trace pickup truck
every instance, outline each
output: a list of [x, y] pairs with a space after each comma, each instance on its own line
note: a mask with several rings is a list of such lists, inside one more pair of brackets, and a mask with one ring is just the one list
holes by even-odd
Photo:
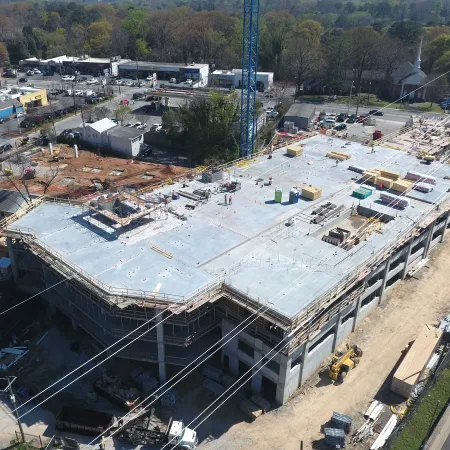
[[56, 428], [60, 430], [65, 430], [83, 434], [93, 435], [97, 436], [102, 433], [112, 425], [114, 421], [114, 416], [110, 414], [92, 410], [64, 406], [56, 417]]

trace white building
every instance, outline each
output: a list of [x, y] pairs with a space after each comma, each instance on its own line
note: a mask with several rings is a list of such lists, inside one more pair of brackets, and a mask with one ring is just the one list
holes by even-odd
[[140, 153], [144, 140], [144, 130], [140, 130], [134, 127], [126, 127], [118, 126], [111, 129], [106, 133], [108, 134], [109, 148], [113, 151], [127, 157], [135, 157]]
[[119, 64], [130, 60], [124, 60], [119, 56], [108, 58], [92, 58], [87, 55], [73, 56], [62, 55], [54, 58], [44, 60], [33, 57], [18, 61], [23, 70], [39, 68], [43, 72], [66, 74], [71, 74], [78, 72], [85, 75], [89, 74], [97, 76], [110, 75], [118, 75], [118, 70]]
[[174, 78], [177, 83], [183, 83], [187, 80], [192, 80], [195, 87], [202, 87], [207, 86], [209, 75], [209, 64], [197, 64], [193, 63], [189, 64], [156, 62], [134, 61], [128, 62], [121, 62], [118, 69], [120, 77], [136, 77], [142, 79], [155, 74], [158, 81], [169, 81]]
[[110, 119], [105, 118], [96, 122], [88, 124], [82, 129], [81, 140], [93, 146], [100, 147], [107, 147], [109, 144], [108, 135], [108, 131], [117, 126], [117, 124]]
[[[234, 86], [236, 88], [240, 88], [242, 84], [242, 69], [234, 69], [230, 70], [218, 70], [214, 71], [211, 75], [210, 81], [210, 85], [214, 87], [225, 88], [230, 88]], [[257, 72], [257, 89], [261, 91], [269, 89], [273, 86], [273, 72]]]

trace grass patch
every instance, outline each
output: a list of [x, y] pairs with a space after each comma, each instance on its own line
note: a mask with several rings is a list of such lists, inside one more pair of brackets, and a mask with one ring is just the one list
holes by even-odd
[[446, 368], [442, 373], [435, 385], [425, 397], [414, 415], [394, 442], [391, 448], [393, 450], [419, 450], [423, 441], [427, 436], [431, 423], [439, 417], [446, 405], [450, 397], [450, 369]]
[[[405, 103], [403, 106], [399, 100], [394, 103], [390, 101], [378, 100], [375, 95], [369, 95], [362, 93], [359, 99], [359, 107], [373, 107], [373, 109], [388, 108], [399, 109], [407, 111], [428, 112], [442, 113], [444, 112], [439, 105], [435, 103], [431, 106], [429, 102], [419, 103], [412, 105]], [[297, 100], [301, 102], [301, 100], [318, 103], [325, 103], [332, 96], [305, 95], [297, 98]], [[337, 96], [336, 100], [331, 102], [342, 105], [346, 105], [350, 104], [352, 108], [356, 107], [358, 103], [358, 98], [354, 96], [349, 100], [349, 96]]]

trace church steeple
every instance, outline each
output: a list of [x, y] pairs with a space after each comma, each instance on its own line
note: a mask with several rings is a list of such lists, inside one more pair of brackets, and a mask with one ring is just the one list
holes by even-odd
[[414, 64], [414, 68], [415, 72], [419, 72], [421, 68], [421, 56], [423, 40], [423, 38], [422, 36], [420, 43], [419, 49], [418, 51], [417, 58]]

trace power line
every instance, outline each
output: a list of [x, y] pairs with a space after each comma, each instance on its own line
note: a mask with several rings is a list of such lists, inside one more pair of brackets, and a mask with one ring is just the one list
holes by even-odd
[[[117, 351], [112, 355], [105, 359], [96, 366], [94, 368], [101, 364], [108, 359], [116, 354], [141, 337], [150, 331], [156, 327], [154, 327], [146, 331], [126, 345]], [[114, 344], [98, 354], [93, 358], [90, 361], [109, 349], [110, 348], [120, 342], [138, 329], [150, 322], [153, 318], [143, 324], [135, 330], [130, 333], [126, 336], [122, 338]], [[74, 380], [63, 388], [61, 389], [57, 392], [53, 394], [50, 398], [60, 392], [66, 387], [70, 385], [86, 374], [90, 372], [90, 370], [89, 370], [75, 380]], [[68, 376], [74, 372], [74, 371], [69, 374], [68, 374], [46, 389], [46, 390], [52, 387], [63, 379], [64, 379]], [[164, 321], [166, 320], [173, 315], [175, 314], [173, 312], [172, 314], [165, 318]], [[75, 369], [75, 371], [80, 368], [87, 363], [82, 364], [79, 368]], [[43, 402], [40, 403], [40, 404], [35, 407], [40, 406]], [[166, 311], [163, 310], [161, 314], [162, 314]], [[51, 287], [46, 290], [53, 288]], [[32, 398], [36, 398], [36, 396]], [[32, 399], [28, 400], [31, 401]], [[38, 295], [40, 294], [35, 294]]]
[[[144, 403], [148, 398], [153, 397], [155, 393], [153, 393], [145, 399], [138, 405], [132, 410], [124, 416], [122, 417], [125, 417], [133, 411]], [[241, 330], [237, 332], [235, 336], [245, 329], [259, 317], [259, 314], [253, 321], [248, 324]], [[190, 373], [195, 369], [195, 367], [192, 369], [179, 380], [173, 385], [175, 385], [177, 384]], [[159, 397], [153, 399], [150, 404], [146, 405], [145, 408], [146, 408], [155, 401], [163, 395], [167, 390], [162, 394], [158, 396]], [[225, 345], [226, 345], [226, 343], [230, 341], [233, 337], [226, 342], [221, 345], [220, 348], [216, 349], [213, 353], [213, 354], [216, 352]], [[89, 445], [108, 431], [110, 430], [108, 429], [103, 433], [88, 444]], [[235, 327], [232, 331], [236, 330], [242, 323], [239, 324], [239, 325]], [[115, 430], [112, 434], [111, 436], [117, 432], [119, 430]], [[202, 355], [199, 357], [194, 361], [192, 362], [196, 362]], [[155, 392], [157, 392], [164, 386], [162, 386]], [[421, 214], [425, 214], [428, 212], [426, 211], [425, 211]], [[283, 290], [278, 294], [276, 295], [280, 295], [281, 292], [283, 292]], [[208, 349], [204, 354], [208, 352], [209, 349]], [[415, 183], [420, 182], [420, 180], [419, 180]], [[291, 334], [295, 332], [291, 332], [290, 334]], [[420, 218], [416, 220], [420, 220]], [[266, 309], [267, 310], [269, 307], [266, 308]], [[256, 314], [256, 312], [252, 314]], [[231, 333], [231, 332], [227, 334], [227, 335]], [[172, 379], [176, 377], [176, 376], [172, 378]], [[434, 206], [430, 207], [433, 208]], [[118, 428], [121, 429], [122, 427]], [[442, 162], [441, 166], [443, 164]], [[292, 281], [291, 285], [293, 283]], [[446, 194], [441, 194], [444, 195]], [[297, 279], [298, 280], [299, 276]], [[210, 349], [212, 348], [211, 346]], [[211, 355], [208, 357], [209, 358]], [[179, 375], [178, 373], [177, 376]], [[165, 383], [166, 384], [169, 382]], [[112, 428], [111, 426], [110, 429]]]

